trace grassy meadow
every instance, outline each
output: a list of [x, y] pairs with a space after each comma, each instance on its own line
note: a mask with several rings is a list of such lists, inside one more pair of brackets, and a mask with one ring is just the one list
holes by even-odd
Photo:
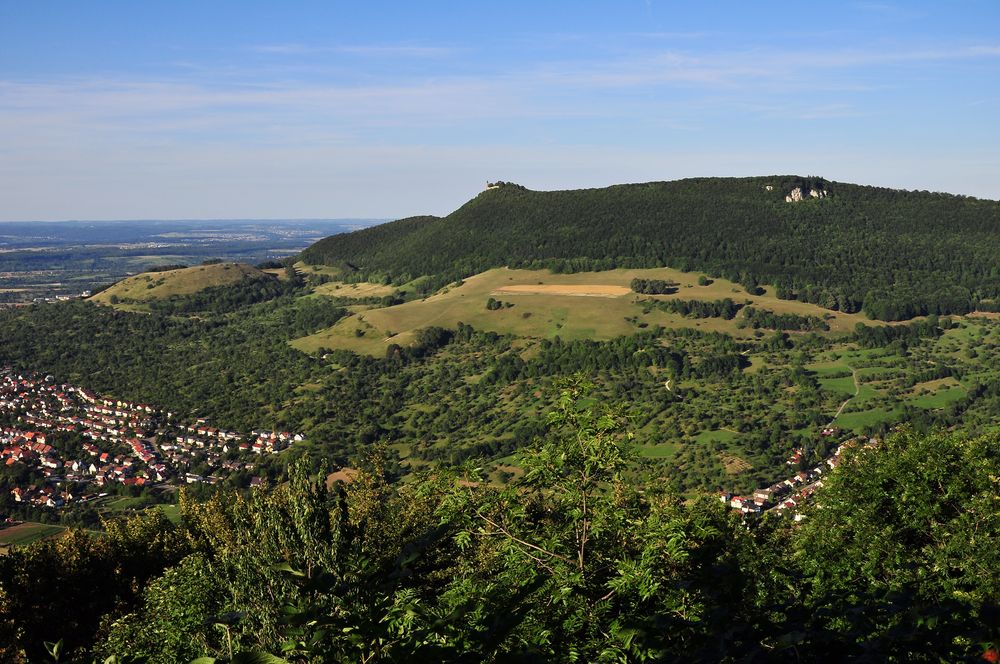
[[29, 522], [25, 522], [20, 524], [0, 529], [0, 554], [5, 553], [10, 547], [29, 544], [29, 543], [57, 535], [65, 530], [65, 526]]
[[112, 297], [122, 300], [143, 301], [165, 298], [176, 295], [190, 295], [210, 287], [235, 284], [245, 280], [264, 277], [265, 273], [255, 267], [239, 263], [218, 263], [220, 264], [203, 265], [159, 272], [144, 273], [129, 277], [96, 294], [89, 300], [102, 304], [110, 304]]
[[[725, 332], [741, 338], [753, 337], [754, 330], [737, 327], [737, 320], [714, 318], [696, 319], [644, 307], [641, 301], [678, 299], [711, 301], [728, 298], [774, 312], [816, 316], [827, 320], [831, 334], [847, 333], [859, 322], [873, 323], [861, 315], [832, 312], [808, 303], [778, 299], [771, 288], [754, 297], [737, 284], [720, 278], [705, 286], [696, 285], [700, 275], [667, 268], [619, 270], [557, 274], [546, 271], [498, 268], [475, 275], [445, 288], [429, 297], [385, 308], [373, 309], [345, 319], [330, 328], [294, 341], [292, 346], [311, 353], [320, 348], [340, 348], [373, 355], [383, 354], [389, 344], [407, 345], [413, 341], [415, 330], [429, 326], [454, 327], [461, 321], [477, 329], [529, 338], [608, 339], [658, 325], [668, 328], [690, 327], [706, 331]], [[386, 286], [329, 282], [315, 288], [316, 294], [355, 297], [390, 294]], [[665, 295], [643, 295], [632, 292], [629, 285], [634, 278], [670, 280], [680, 284], [676, 293]], [[488, 310], [485, 306], [490, 297], [502, 302], [500, 309]]]

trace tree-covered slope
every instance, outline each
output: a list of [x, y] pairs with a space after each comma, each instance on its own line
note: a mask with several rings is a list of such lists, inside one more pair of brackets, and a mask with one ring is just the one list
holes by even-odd
[[[400, 283], [421, 275], [435, 275], [434, 286], [497, 266], [552, 268], [559, 271], [661, 266], [703, 270], [755, 287], [758, 282], [778, 285], [781, 294], [848, 311], [864, 310], [875, 318], [900, 319], [924, 313], [963, 313], [979, 306], [990, 307], [1000, 292], [1000, 274], [994, 261], [1000, 246], [1000, 203], [944, 194], [901, 191], [789, 176], [732, 179], [705, 178], [568, 191], [540, 192], [510, 184], [485, 191], [445, 218], [416, 217], [322, 240], [301, 254], [306, 263], [342, 265], [367, 278], [378, 277]], [[807, 200], [786, 203], [786, 196], [798, 187]], [[810, 198], [810, 188], [828, 193], [824, 198]]]

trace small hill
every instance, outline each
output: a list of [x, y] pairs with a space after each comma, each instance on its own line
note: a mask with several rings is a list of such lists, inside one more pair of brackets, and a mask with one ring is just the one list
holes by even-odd
[[495, 267], [548, 268], [558, 272], [664, 267], [697, 270], [746, 285], [773, 284], [779, 295], [850, 313], [862, 310], [871, 318], [901, 320], [924, 314], [966, 313], [1000, 296], [1000, 274], [995, 267], [1000, 248], [1000, 206], [998, 202], [937, 193], [900, 191], [796, 176], [705, 178], [613, 186], [608, 188], [543, 192], [508, 184], [486, 190], [446, 217], [415, 217], [321, 240], [301, 253], [307, 264], [335, 266], [369, 282], [400, 284], [428, 274], [426, 292]]
[[90, 298], [94, 302], [110, 305], [113, 296], [117, 301], [130, 302], [139, 302], [162, 299], [177, 295], [190, 295], [210, 287], [231, 285], [246, 281], [276, 278], [252, 266], [239, 263], [218, 263], [157, 272], [143, 273], [126, 278]]

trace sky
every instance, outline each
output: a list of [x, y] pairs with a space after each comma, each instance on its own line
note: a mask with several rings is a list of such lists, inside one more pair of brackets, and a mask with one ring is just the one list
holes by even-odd
[[492, 2], [186, 1], [0, 0], [0, 220], [224, 218], [389, 218], [450, 212], [481, 191], [487, 180], [511, 181], [542, 191], [694, 177], [798, 174], [866, 184], [1000, 198], [1000, 2], [993, 0], [798, 3], [656, 1]]

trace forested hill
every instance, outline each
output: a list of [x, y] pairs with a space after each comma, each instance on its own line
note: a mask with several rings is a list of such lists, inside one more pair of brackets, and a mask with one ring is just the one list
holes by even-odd
[[[782, 297], [797, 297], [835, 310], [864, 311], [874, 319], [903, 319], [926, 313], [964, 313], [973, 309], [995, 309], [1000, 290], [1000, 270], [994, 258], [1000, 253], [1000, 202], [944, 194], [902, 191], [792, 176], [743, 178], [702, 178], [581, 190], [541, 192], [508, 183], [483, 192], [447, 217], [415, 217], [324, 239], [301, 254], [306, 263], [338, 265], [362, 278], [402, 283], [423, 275], [432, 275], [428, 289], [496, 266], [547, 267], [557, 271], [664, 266], [705, 271], [756, 288], [758, 284], [774, 284]], [[788, 202], [785, 197], [799, 188], [805, 200]]]

